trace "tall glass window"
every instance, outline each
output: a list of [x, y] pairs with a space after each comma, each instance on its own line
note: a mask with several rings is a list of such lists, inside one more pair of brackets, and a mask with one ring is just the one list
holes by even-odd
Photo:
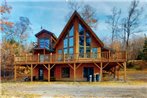
[[91, 37], [89, 33], [89, 32], [86, 31], [80, 23], [79, 26], [79, 51], [80, 55], [78, 55], [82, 58], [87, 57], [85, 58], [89, 58], [90, 57], [91, 47]]
[[97, 58], [98, 56], [98, 54], [97, 56], [98, 52], [97, 48], [92, 48], [92, 56], [93, 58]]
[[64, 49], [64, 54], [73, 54], [74, 52], [74, 28], [73, 25], [67, 34], [64, 39], [64, 48], [63, 51]]

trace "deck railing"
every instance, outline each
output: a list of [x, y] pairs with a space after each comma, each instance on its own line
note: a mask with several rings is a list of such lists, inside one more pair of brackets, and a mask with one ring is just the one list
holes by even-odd
[[125, 51], [121, 51], [119, 52], [104, 52], [92, 53], [88, 53], [80, 54], [82, 53], [76, 54], [54, 54], [50, 53], [52, 54], [44, 54], [46, 55], [41, 54], [43, 55], [39, 54], [35, 55], [31, 54], [19, 55], [20, 56], [16, 55], [15, 58], [15, 63], [19, 63], [19, 62], [23, 63], [24, 61], [24, 63], [33, 62], [51, 62], [49, 63], [58, 62], [63, 62], [78, 61], [86, 61], [90, 60], [97, 61], [113, 61], [122, 60], [126, 60], [126, 53]]

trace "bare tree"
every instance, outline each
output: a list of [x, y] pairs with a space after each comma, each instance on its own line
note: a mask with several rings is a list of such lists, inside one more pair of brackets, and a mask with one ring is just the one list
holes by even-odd
[[130, 6], [128, 10], [128, 14], [126, 18], [124, 18], [123, 25], [124, 31], [123, 29], [124, 33], [125, 42], [126, 46], [125, 47], [128, 52], [129, 44], [130, 36], [136, 33], [138, 33], [142, 31], [140, 30], [139, 29], [140, 21], [140, 17], [142, 14], [143, 8], [139, 8], [139, 1], [133, 0], [135, 1], [132, 1]]
[[115, 7], [113, 7], [112, 11], [112, 15], [108, 15], [107, 18], [106, 22], [108, 25], [108, 29], [110, 29], [112, 34], [111, 37], [112, 48], [114, 48], [113, 45], [114, 40], [118, 37], [119, 29], [119, 21], [121, 13], [121, 10], [119, 10]]
[[71, 16], [71, 15], [75, 10], [78, 11], [81, 16], [86, 22], [89, 26], [95, 29], [96, 29], [98, 21], [98, 19], [96, 15], [96, 10], [94, 8], [87, 4], [85, 4], [82, 2], [77, 2], [73, 0], [68, 2], [68, 6], [70, 10], [70, 11], [66, 18], [66, 19], [70, 18], [68, 17]]

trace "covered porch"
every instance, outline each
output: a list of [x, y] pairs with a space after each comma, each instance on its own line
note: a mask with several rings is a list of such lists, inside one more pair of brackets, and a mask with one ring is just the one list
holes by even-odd
[[[93, 74], [91, 75], [95, 76], [97, 73], [99, 76], [99, 81], [104, 81], [103, 76], [104, 73], [111, 73], [115, 79], [119, 80], [120, 76], [119, 72], [121, 67], [123, 70], [123, 80], [126, 81], [126, 62], [98, 62], [90, 61], [92, 62], [86, 61], [88, 62], [84, 61], [86, 62], [76, 62], [56, 63], [33, 63], [19, 64], [15, 64], [14, 67], [14, 80], [17, 81], [17, 67], [20, 66], [24, 66], [30, 69], [30, 81], [34, 81], [33, 80], [34, 75], [37, 79], [38, 80], [47, 80], [49, 83], [53, 78], [56, 81], [75, 81], [73, 82], [80, 81], [84, 81], [85, 75], [84, 69], [85, 70], [87, 68], [93, 68]], [[63, 72], [65, 71], [61, 71], [65, 68], [69, 68], [70, 72], [69, 71], [69, 76], [65, 74], [65, 75], [65, 77], [61, 77], [64, 75]], [[88, 78], [90, 74], [85, 73], [88, 75]]]

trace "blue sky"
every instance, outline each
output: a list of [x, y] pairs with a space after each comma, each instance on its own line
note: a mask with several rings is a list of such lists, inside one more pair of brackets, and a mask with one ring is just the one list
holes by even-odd
[[[37, 40], [36, 39], [34, 35], [41, 30], [41, 26], [45, 29], [54, 33], [58, 37], [61, 32], [66, 24], [68, 22], [65, 20], [65, 16], [69, 13], [68, 2], [67, 4], [68, 0], [7, 0], [9, 5], [12, 6], [11, 14], [9, 19], [14, 22], [16, 22], [18, 21], [20, 16], [28, 17], [31, 23], [31, 26], [33, 31], [30, 38], [28, 39], [32, 42]], [[85, 4], [90, 4], [92, 7], [96, 9], [97, 16], [99, 19], [99, 21], [98, 26], [96, 30], [94, 30], [97, 35], [103, 40], [108, 39], [110, 35], [110, 31], [109, 31], [105, 22], [106, 18], [106, 14], [107, 15], [111, 14], [111, 9], [115, 6], [122, 9], [122, 16], [124, 16], [128, 13], [126, 13], [126, 9], [129, 7], [130, 1], [130, 0], [89, 0], [82, 0]], [[147, 0], [141, 0], [140, 5], [146, 7], [147, 9]], [[142, 32], [144, 33], [138, 35], [142, 35], [147, 32]], [[144, 13], [147, 13], [147, 11], [146, 9]], [[144, 26], [142, 26], [142, 28], [147, 28]], [[146, 19], [145, 21], [147, 21]]]

